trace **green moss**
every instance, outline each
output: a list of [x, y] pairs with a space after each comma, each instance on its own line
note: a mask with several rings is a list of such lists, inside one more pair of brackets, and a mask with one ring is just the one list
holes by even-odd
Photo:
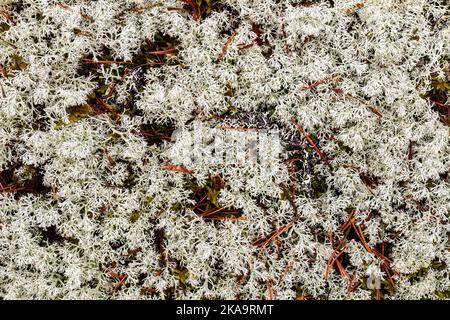
[[210, 203], [217, 207], [219, 207], [218, 201], [218, 197], [220, 192], [220, 190], [216, 190], [212, 188], [207, 187], [207, 198]]
[[342, 142], [343, 141], [337, 141], [337, 143], [339, 147], [340, 150], [350, 155], [354, 154], [353, 153], [353, 150]]
[[108, 132], [108, 136], [113, 144], [114, 144], [118, 143], [121, 139], [122, 138], [120, 134], [113, 132], [109, 133]]
[[295, 291], [296, 295], [296, 300], [312, 300], [313, 298], [311, 294], [299, 283], [298, 283], [294, 286], [293, 290]]
[[450, 299], [450, 290], [446, 290], [448, 291], [439, 291], [435, 292], [435, 294], [436, 298], [442, 300], [446, 300]]
[[154, 197], [150, 196], [146, 198], [144, 202], [144, 207], [148, 207], [153, 203], [154, 199]]
[[133, 223], [137, 222], [141, 216], [141, 213], [137, 211], [136, 211], [132, 213], [129, 218], [130, 222]]
[[54, 129], [57, 130], [64, 128], [66, 124], [61, 118], [60, 120], [58, 120], [54, 126]]
[[183, 268], [177, 269], [179, 268], [176, 268], [172, 270], [172, 275], [174, 275], [179, 281], [183, 286], [186, 286], [187, 282], [189, 278], [189, 273], [187, 269]]
[[136, 181], [136, 174], [133, 172], [129, 170], [129, 172], [127, 178], [124, 180], [123, 185], [124, 188], [131, 189], [135, 186], [137, 182]]
[[432, 78], [432, 82], [433, 92], [435, 95], [436, 96], [440, 96], [438, 95], [444, 94], [446, 95], [450, 90], [450, 80], [444, 79], [442, 79], [437, 76], [433, 76]]
[[[447, 264], [446, 266], [445, 262], [438, 260], [440, 259], [436, 259], [431, 262], [430, 266], [423, 268], [422, 268], [416, 272], [408, 275], [406, 277], [410, 282], [412, 285], [420, 282], [424, 278], [426, 277], [431, 270], [439, 271], [443, 271], [448, 269]], [[445, 290], [447, 291], [439, 291], [435, 292], [435, 296], [439, 299], [449, 299], [450, 297], [450, 290]]]
[[42, 13], [44, 12], [39, 11], [37, 12], [33, 15], [32, 14], [32, 18], [33, 18], [38, 21], [42, 21], [47, 17]]
[[81, 119], [88, 117], [92, 112], [92, 109], [87, 105], [83, 105], [79, 106], [73, 107], [68, 108], [67, 113], [68, 111], [69, 117], [69, 123], [73, 123], [77, 122]]
[[291, 200], [296, 198], [300, 193], [299, 189], [289, 186], [282, 186], [282, 192], [280, 198], [281, 200], [286, 201], [291, 201]]
[[184, 206], [184, 204], [179, 202], [178, 202], [174, 204], [173, 204], [170, 209], [175, 212], [181, 212], [183, 210]]
[[24, 165], [24, 179], [27, 180], [31, 180], [36, 173], [37, 175], [38, 170], [37, 168], [31, 165]]
[[217, 0], [198, 0], [197, 3], [199, 3], [200, 8], [202, 8], [202, 10], [205, 10], [205, 14], [208, 15], [213, 11], [215, 5], [216, 5], [221, 1]]

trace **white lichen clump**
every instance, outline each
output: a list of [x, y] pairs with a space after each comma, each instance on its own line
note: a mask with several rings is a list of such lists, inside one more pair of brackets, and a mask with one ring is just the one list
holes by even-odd
[[[448, 128], [425, 95], [433, 89], [432, 79], [450, 79], [450, 4], [439, 0], [323, 0], [309, 1], [245, 0], [193, 1], [199, 8], [178, 0], [24, 0], [0, 1], [0, 299], [68, 299], [304, 299], [428, 299], [449, 298], [450, 283], [449, 220], [450, 201]], [[241, 132], [243, 137], [264, 130], [277, 130], [282, 146], [278, 156], [267, 157], [271, 170], [244, 157], [237, 163], [224, 163], [215, 158], [175, 163], [169, 154], [186, 149], [188, 137], [205, 137], [207, 127]], [[221, 139], [219, 133], [202, 139]], [[176, 128], [184, 134], [170, 136]], [[193, 159], [202, 159], [202, 150]]]

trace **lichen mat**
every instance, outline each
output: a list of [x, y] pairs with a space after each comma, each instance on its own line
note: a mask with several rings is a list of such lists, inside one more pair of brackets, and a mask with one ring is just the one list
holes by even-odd
[[243, 0], [93, 1], [13, 0], [0, 2], [0, 299], [449, 299], [449, 168], [450, 8], [447, 1], [428, 0], [308, 1]]

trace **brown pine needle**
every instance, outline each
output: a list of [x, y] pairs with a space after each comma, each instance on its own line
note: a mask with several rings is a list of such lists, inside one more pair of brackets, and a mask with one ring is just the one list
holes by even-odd
[[174, 53], [178, 52], [178, 49], [174, 48], [170, 48], [172, 49], [169, 49], [157, 51], [148, 52], [148, 54], [153, 55], [163, 55], [167, 54]]
[[349, 215], [345, 223], [341, 226], [341, 230], [344, 232], [351, 226], [352, 222], [354, 219], [354, 215], [355, 211], [352, 211]]
[[[56, 5], [63, 9], [73, 12], [73, 9], [67, 5], [63, 3], [59, 3]], [[82, 18], [83, 19], [90, 22], [93, 22], [94, 20], [91, 16], [81, 13], [80, 14], [80, 15]]]
[[198, 3], [194, 0], [178, 0], [190, 6], [192, 10], [187, 12], [191, 13], [194, 19], [194, 20], [198, 21], [200, 20], [203, 13], [204, 12], [200, 10], [200, 7]]
[[[118, 83], [112, 83], [108, 88], [104, 96], [103, 95], [103, 99], [106, 99], [110, 97], [114, 94], [117, 84]], [[125, 68], [124, 73], [120, 79], [119, 82], [123, 82], [128, 75], [129, 73], [129, 69], [127, 68]]]
[[345, 268], [344, 268], [339, 260], [336, 260], [335, 262], [338, 268], [338, 269], [343, 277], [345, 277], [350, 284], [351, 279], [347, 272], [346, 272]]
[[226, 208], [222, 207], [217, 209], [214, 210], [214, 209], [210, 211], [207, 211], [199, 215], [199, 216], [203, 217], [208, 216], [222, 211]]
[[119, 114], [110, 106], [106, 103], [103, 99], [97, 98], [97, 101], [101, 106], [102, 107], [112, 114], [116, 119], [116, 121], [119, 116]]
[[148, 62], [150, 63], [141, 64], [136, 67], [149, 66], [155, 66], [164, 65], [167, 63], [163, 62]]
[[273, 300], [273, 292], [272, 281], [270, 278], [267, 282], [268, 294], [268, 300]]
[[148, 132], [143, 129], [141, 129], [140, 132], [141, 135], [145, 137], [156, 137], [162, 140], [170, 141], [172, 140], [171, 137], [156, 133], [152, 132]]
[[443, 107], [447, 107], [446, 108], [448, 107], [444, 104], [434, 100], [431, 99], [429, 100], [439, 106]]
[[221, 208], [209, 210], [210, 211], [206, 211], [201, 214], [199, 214], [200, 217], [209, 218], [213, 218], [209, 216], [211, 216], [215, 214], [220, 213], [220, 215], [239, 215], [239, 212], [233, 211], [222, 211], [226, 209], [223, 207], [221, 207]]
[[289, 163], [290, 165], [290, 174], [293, 179], [296, 180], [295, 175], [295, 162], [298, 161], [303, 161], [306, 159], [302, 158], [292, 158], [285, 160], [284, 163]]
[[154, 4], [145, 6], [135, 7], [128, 10], [128, 11], [133, 12], [141, 13], [147, 10], [151, 9], [155, 7], [163, 5], [161, 3], [158, 3]]
[[207, 198], [208, 194], [205, 195], [205, 196], [200, 199], [194, 207], [194, 209], [199, 207], [203, 201]]
[[85, 20], [91, 22], [95, 21], [94, 20], [92, 17], [86, 14], [80, 13], [80, 16]]
[[295, 221], [296, 220], [293, 220], [286, 225], [271, 233], [267, 240], [261, 243], [262, 240], [257, 240], [252, 244], [259, 247], [261, 247], [261, 253], [264, 252], [268, 244], [270, 243], [281, 235], [289, 230], [293, 225]]
[[183, 167], [174, 165], [172, 164], [167, 164], [162, 167], [163, 170], [173, 171], [177, 172], [186, 173], [190, 174], [194, 172]]
[[222, 59], [226, 52], [228, 47], [234, 38], [237, 34], [239, 32], [235, 31], [229, 38], [222, 49], [222, 50], [218, 57], [215, 61], [216, 64], [220, 62], [221, 58]]
[[247, 44], [244, 43], [240, 44], [238, 44], [238, 49], [241, 50], [247, 49], [254, 46], [255, 44], [255, 42], [251, 42]]
[[338, 246], [330, 257], [329, 261], [327, 264], [327, 266], [325, 274], [325, 280], [327, 280], [332, 267], [334, 263], [337, 263], [338, 261], [337, 259], [341, 256], [350, 245], [350, 243], [348, 243], [338, 254], [337, 251], [339, 251], [339, 246]]
[[395, 285], [394, 281], [389, 270], [390, 268], [385, 264], [384, 263], [382, 267], [384, 268], [384, 269], [387, 275], [393, 289], [397, 288], [395, 286]]
[[292, 263], [291, 262], [287, 264], [281, 273], [279, 277], [278, 283], [279, 282], [281, 282], [284, 278], [286, 274], [290, 271], [292, 267]]
[[67, 5], [62, 3], [58, 3], [57, 5], [62, 8], [67, 10], [71, 10], [71, 8]]
[[313, 141], [306, 132], [298, 123], [295, 119], [296, 118], [292, 118], [291, 120], [300, 132], [305, 136], [307, 140], [319, 155], [322, 160], [326, 163], [330, 163], [329, 162], [328, 158], [324, 155]]
[[328, 78], [317, 82], [307, 87], [305, 87], [301, 90], [305, 91], [310, 90], [322, 84], [326, 84], [337, 81], [340, 79], [340, 76], [334, 76], [329, 78]]
[[365, 240], [362, 230], [360, 226], [355, 224], [355, 222], [354, 221], [352, 225], [357, 235], [361, 241], [361, 242], [366, 250], [370, 253], [372, 252], [371, 248], [370, 247]]
[[380, 119], [382, 116], [381, 112], [374, 106], [370, 104], [364, 100], [360, 98], [347, 93], [345, 93], [340, 89], [333, 89], [334, 92], [345, 97], [352, 99], [364, 105], [373, 113]]
[[357, 4], [350, 8], [345, 11], [346, 16], [347, 15], [351, 15], [358, 11], [359, 10], [363, 8], [364, 8], [364, 3], [357, 3]]
[[379, 252], [378, 250], [374, 249], [372, 249], [372, 253], [373, 253], [378, 257], [383, 260], [383, 261], [387, 268], [388, 268], [393, 271], [397, 276], [398, 274], [399, 273], [394, 270], [392, 270], [391, 265], [392, 261], [384, 255]]

